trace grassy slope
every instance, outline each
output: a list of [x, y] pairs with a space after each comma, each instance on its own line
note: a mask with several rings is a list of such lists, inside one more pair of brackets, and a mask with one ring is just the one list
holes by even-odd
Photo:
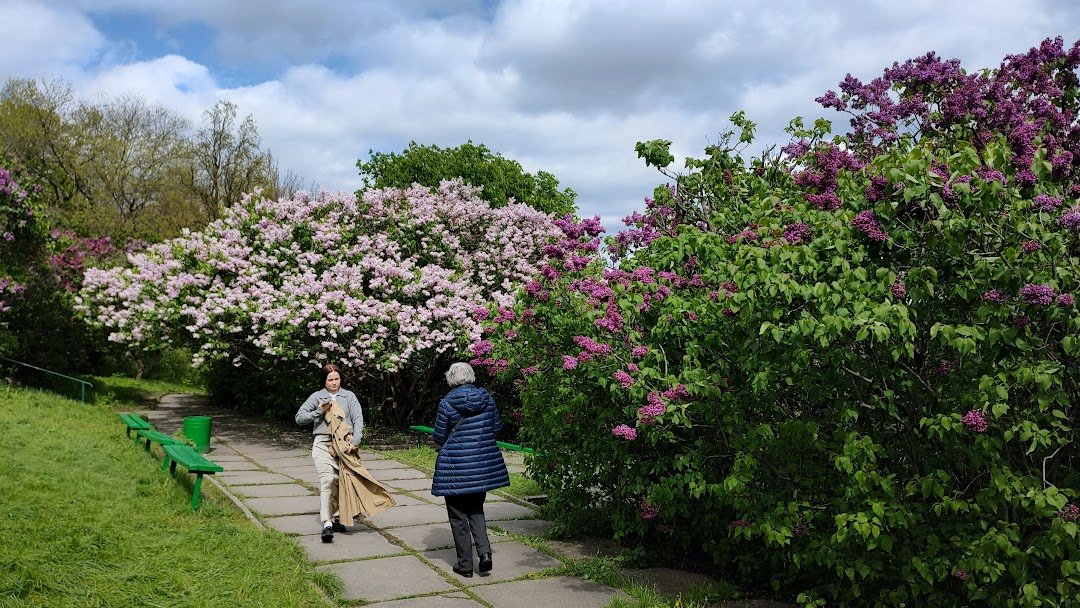
[[127, 440], [112, 407], [87, 405], [45, 393], [0, 387], [0, 558], [0, 606], [325, 606], [321, 594], [309, 584], [316, 576], [299, 546], [280, 533], [260, 531], [219, 498], [215, 501], [211, 484], [204, 484], [203, 508], [195, 514], [189, 510], [190, 484], [171, 479], [153, 458]]

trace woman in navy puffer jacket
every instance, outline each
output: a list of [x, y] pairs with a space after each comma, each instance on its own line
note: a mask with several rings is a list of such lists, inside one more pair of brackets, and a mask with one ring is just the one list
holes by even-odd
[[483, 573], [492, 570], [491, 551], [483, 508], [487, 491], [509, 485], [509, 476], [501, 453], [495, 440], [502, 427], [499, 412], [493, 399], [487, 391], [474, 385], [475, 374], [470, 364], [459, 362], [451, 365], [446, 374], [447, 382], [452, 388], [439, 404], [432, 438], [440, 447], [436, 462], [432, 488], [432, 495], [444, 496], [457, 554], [457, 563], [453, 568], [454, 572], [465, 577], [473, 576], [472, 547], [474, 541], [479, 555], [478, 571]]

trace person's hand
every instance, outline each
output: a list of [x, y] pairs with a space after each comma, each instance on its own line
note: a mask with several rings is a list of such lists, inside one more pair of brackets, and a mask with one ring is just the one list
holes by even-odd
[[358, 451], [358, 446], [352, 445], [350, 444], [349, 446], [345, 448], [344, 452], [349, 455], [356, 454]]

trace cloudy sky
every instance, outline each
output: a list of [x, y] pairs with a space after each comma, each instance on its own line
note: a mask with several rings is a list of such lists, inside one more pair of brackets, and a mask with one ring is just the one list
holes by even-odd
[[727, 117], [741, 108], [759, 124], [759, 145], [785, 142], [783, 129], [793, 116], [825, 117], [844, 123], [843, 117], [820, 109], [812, 100], [850, 74], [870, 80], [889, 64], [933, 50], [972, 69], [997, 66], [1004, 55], [1025, 51], [1046, 37], [1062, 35], [1069, 45], [1080, 36], [1080, 4], [1074, 0], [878, 0], [738, 2], [723, 0], [267, 0], [0, 0], [0, 77], [62, 78], [84, 96], [136, 94], [199, 121], [203, 111], [224, 97], [255, 118], [263, 140], [285, 168], [332, 190], [353, 190], [360, 184], [354, 164], [370, 150], [399, 151], [411, 141], [452, 147], [472, 139], [522, 163], [528, 171], [548, 170], [577, 192], [582, 215], [599, 215], [610, 231], [664, 178], [635, 158], [634, 142], [658, 138], [673, 140], [677, 158], [697, 154], [728, 126]]

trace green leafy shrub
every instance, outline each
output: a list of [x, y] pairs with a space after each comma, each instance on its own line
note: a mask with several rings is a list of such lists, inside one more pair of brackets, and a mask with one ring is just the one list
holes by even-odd
[[942, 606], [1074, 606], [1080, 603], [1079, 453], [1073, 423], [1080, 398], [1076, 304], [1080, 251], [1078, 83], [1079, 45], [1066, 50], [1058, 38], [1006, 61], [995, 71], [972, 75], [932, 54], [894, 66], [868, 85], [851, 78], [818, 101], [852, 115], [851, 133], [830, 138], [830, 123], [792, 121], [793, 143], [781, 153], [743, 160], [755, 126], [740, 113], [733, 116], [734, 130], [676, 175], [666, 141], [643, 142], [637, 152], [673, 180], [626, 221], [633, 228], [608, 241], [610, 258], [597, 256], [599, 221], [561, 222], [566, 241], [547, 250], [548, 262], [512, 308], [495, 309], [484, 339], [472, 345], [474, 361], [519, 386], [522, 442], [539, 450], [531, 473], [551, 493], [551, 513], [586, 522], [588, 513], [607, 512], [617, 538], [649, 547], [665, 546], [708, 559], [749, 586], [767, 587], [807, 605]]

